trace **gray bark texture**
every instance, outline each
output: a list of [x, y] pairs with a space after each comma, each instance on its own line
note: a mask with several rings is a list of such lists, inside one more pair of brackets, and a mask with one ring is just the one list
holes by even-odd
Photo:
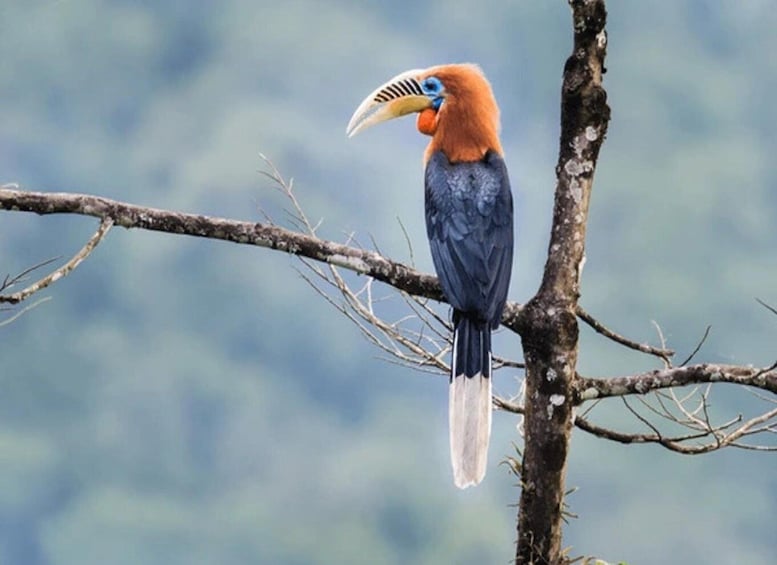
[[523, 344], [526, 379], [524, 411], [524, 449], [520, 475], [522, 488], [519, 506], [516, 564], [562, 564], [566, 558], [562, 555], [562, 517], [564, 484], [573, 419], [578, 342], [577, 306], [581, 271], [584, 262], [586, 226], [594, 172], [600, 148], [607, 132], [610, 113], [602, 83], [607, 42], [605, 5], [603, 0], [571, 0], [575, 48], [565, 64], [561, 98], [561, 131], [552, 228], [548, 253], [540, 289], [527, 303], [520, 317], [518, 328]]

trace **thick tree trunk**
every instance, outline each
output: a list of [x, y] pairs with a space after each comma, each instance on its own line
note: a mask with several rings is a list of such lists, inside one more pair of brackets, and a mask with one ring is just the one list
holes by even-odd
[[606, 15], [604, 0], [571, 0], [574, 31], [574, 51], [565, 64], [561, 104], [561, 132], [553, 222], [548, 254], [541, 286], [538, 292], [526, 305], [519, 322], [526, 366], [524, 438], [525, 442], [521, 474], [522, 489], [519, 507], [516, 562], [520, 564], [563, 564], [561, 533], [565, 473], [573, 418], [578, 338], [578, 328], [576, 315], [580, 277], [584, 260], [584, 246], [591, 188], [598, 153], [606, 133], [610, 112], [601, 83], [607, 40], [605, 29]]

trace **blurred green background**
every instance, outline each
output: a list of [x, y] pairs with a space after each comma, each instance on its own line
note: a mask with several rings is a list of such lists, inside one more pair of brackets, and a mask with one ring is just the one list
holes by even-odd
[[[514, 553], [516, 481], [499, 463], [519, 440], [513, 416], [496, 413], [489, 474], [481, 487], [461, 492], [452, 486], [448, 462], [446, 380], [385, 363], [351, 324], [320, 299], [298, 275], [296, 259], [262, 249], [117, 228], [80, 269], [45, 292], [50, 300], [0, 330], [0, 564], [271, 564], [508, 563]], [[502, 108], [503, 138], [517, 202], [517, 256], [510, 298], [524, 302], [538, 286], [547, 245], [557, 149], [559, 90], [563, 64], [571, 49], [569, 8], [563, 0], [457, 2], [48, 0], [4, 0], [0, 5], [0, 179], [33, 190], [87, 192], [150, 206], [249, 220], [261, 220], [260, 207], [282, 220], [284, 202], [261, 174], [260, 151], [295, 181], [296, 193], [313, 219], [323, 218], [322, 236], [342, 241], [351, 231], [365, 244], [374, 236], [384, 254], [410, 260], [398, 217], [412, 236], [418, 268], [432, 271], [424, 236], [421, 155], [426, 142], [408, 118], [347, 140], [343, 130], [356, 104], [379, 83], [403, 70], [447, 62], [478, 61], [491, 79]], [[777, 305], [777, 137], [777, 14], [773, 2], [657, 1], [611, 2], [606, 87], [614, 114], [596, 175], [581, 304], [607, 324], [634, 338], [656, 342], [654, 319], [683, 359], [710, 324], [714, 327], [699, 360], [765, 365], [777, 358], [777, 318], [755, 303], [754, 296]], [[565, 529], [571, 555], [590, 554], [631, 563], [772, 564], [777, 554], [777, 458], [738, 449], [690, 458], [652, 447], [616, 445], [575, 432], [568, 476], [570, 509], [579, 515]], [[0, 274], [14, 274], [46, 258], [73, 254], [97, 227], [94, 219], [3, 213], [0, 222]], [[619, 375], [654, 367], [653, 361], [625, 351], [583, 329], [580, 370], [584, 375]], [[724, 385], [711, 394], [716, 419], [767, 408], [767, 404]], [[593, 420], [641, 430], [617, 399], [594, 410]], [[494, 385], [503, 396], [517, 393], [520, 373], [501, 370]], [[519, 357], [518, 340], [502, 332], [497, 353]], [[397, 318], [404, 312], [397, 298], [386, 307]]]

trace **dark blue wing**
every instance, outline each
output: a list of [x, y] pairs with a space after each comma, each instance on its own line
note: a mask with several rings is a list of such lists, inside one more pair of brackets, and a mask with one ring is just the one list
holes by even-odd
[[481, 162], [450, 163], [442, 152], [433, 153], [427, 164], [425, 178], [425, 193], [427, 234], [430, 242], [432, 258], [445, 296], [454, 308], [474, 318], [491, 323], [494, 327], [498, 325], [506, 300], [511, 270], [513, 246], [513, 205], [508, 176], [503, 159], [495, 152], [489, 151]]

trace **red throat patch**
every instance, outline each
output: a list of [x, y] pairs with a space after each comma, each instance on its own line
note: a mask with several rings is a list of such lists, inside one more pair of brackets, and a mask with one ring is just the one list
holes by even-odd
[[418, 115], [417, 120], [417, 128], [419, 132], [426, 135], [433, 136], [437, 129], [437, 111], [432, 108], [423, 109]]

